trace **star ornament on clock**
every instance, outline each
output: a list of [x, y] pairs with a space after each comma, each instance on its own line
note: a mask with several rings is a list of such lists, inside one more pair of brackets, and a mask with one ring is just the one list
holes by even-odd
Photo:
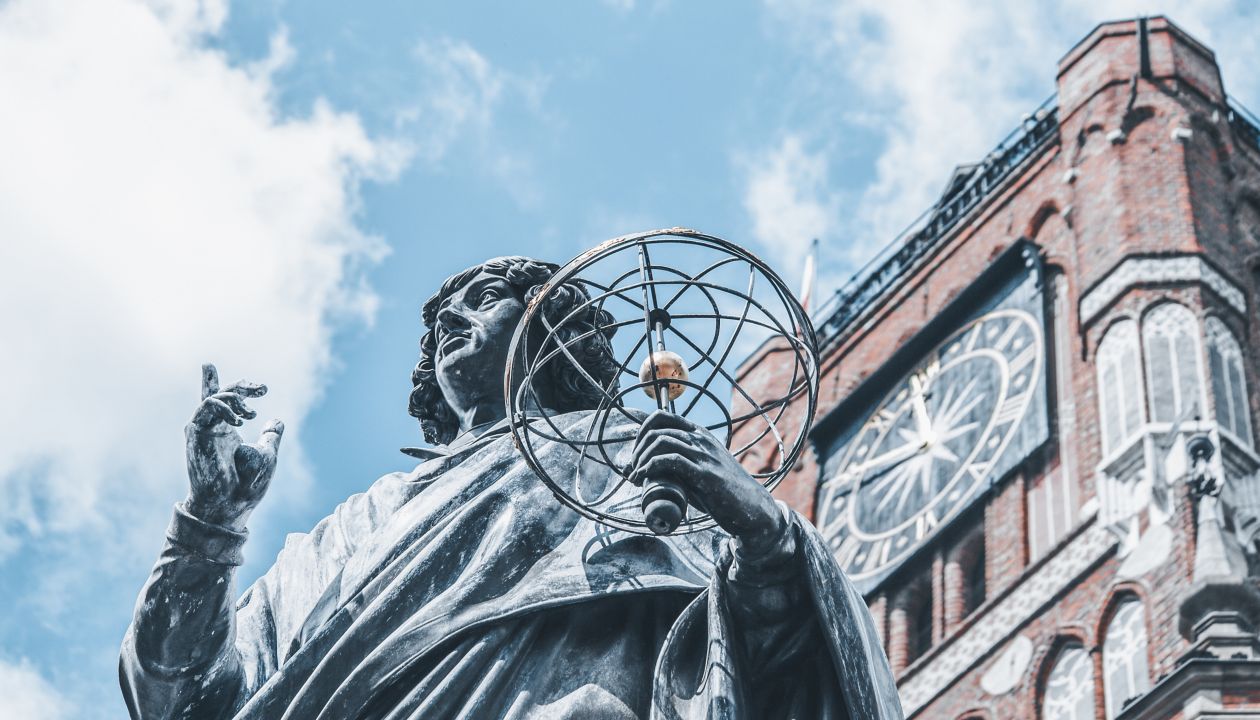
[[[972, 379], [960, 390], [954, 386], [947, 386], [941, 412], [931, 417], [926, 407], [926, 393], [921, 382], [913, 383], [919, 387], [910, 399], [916, 424], [914, 429], [898, 428], [897, 432], [903, 443], [896, 452], [905, 452], [905, 461], [888, 464], [887, 475], [879, 480], [883, 484], [882, 495], [876, 504], [876, 511], [885, 511], [895, 502], [892, 511], [901, 512], [912, 497], [932, 495], [938, 469], [956, 466], [961, 458], [951, 444], [980, 429], [980, 421], [971, 419], [973, 412], [985, 398], [984, 393], [976, 391], [977, 380]], [[868, 484], [877, 477], [873, 475], [865, 479]]]

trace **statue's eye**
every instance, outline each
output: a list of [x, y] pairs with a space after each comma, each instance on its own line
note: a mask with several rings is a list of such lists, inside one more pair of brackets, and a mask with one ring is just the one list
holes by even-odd
[[479, 297], [478, 303], [478, 307], [483, 307], [490, 303], [494, 302], [500, 298], [500, 294], [498, 290], [491, 288], [483, 291]]

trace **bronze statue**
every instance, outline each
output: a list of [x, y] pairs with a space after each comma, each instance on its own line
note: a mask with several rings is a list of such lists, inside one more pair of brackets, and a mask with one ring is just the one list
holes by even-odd
[[[121, 653], [121, 683], [132, 718], [776, 718], [843, 718], [885, 720], [902, 717], [893, 679], [867, 610], [809, 523], [774, 500], [709, 432], [676, 415], [658, 411], [632, 432], [618, 456], [633, 464], [635, 481], [667, 473], [721, 528], [662, 538], [614, 532], [560, 505], [521, 458], [507, 429], [503, 381], [510, 340], [529, 300], [557, 266], [512, 256], [491, 260], [452, 277], [425, 305], [421, 359], [414, 372], [409, 408], [436, 449], [412, 450], [423, 461], [411, 471], [387, 475], [342, 504], [308, 534], [291, 536], [272, 568], [234, 603], [233, 573], [246, 538], [246, 519], [268, 489], [284, 425], [272, 420], [256, 444], [244, 444], [234, 428], [255, 415], [244, 402], [265, 392], [264, 386], [242, 382], [221, 390], [213, 366], [204, 368], [202, 402], [186, 429], [190, 494], [176, 509], [161, 557], [142, 593]], [[539, 404], [569, 428], [588, 422], [596, 399], [559, 363]], [[592, 377], [612, 381], [602, 333], [592, 333], [575, 355]], [[534, 455], [562, 470], [570, 455], [541, 448]], [[567, 295], [577, 308], [586, 292], [574, 285]]]

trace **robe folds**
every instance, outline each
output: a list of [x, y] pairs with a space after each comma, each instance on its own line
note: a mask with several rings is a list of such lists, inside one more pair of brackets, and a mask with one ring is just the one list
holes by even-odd
[[[290, 536], [273, 567], [232, 605], [232, 577], [245, 535], [199, 521], [177, 506], [162, 556], [144, 589], [123, 646], [119, 675], [132, 718], [399, 720], [418, 718], [810, 718], [892, 720], [902, 717], [893, 678], [863, 599], [849, 583], [810, 524], [787, 510], [795, 554], [769, 572], [733, 558], [728, 536], [716, 529], [669, 537], [638, 536], [604, 527], [561, 505], [530, 469], [502, 424], [463, 446], [455, 445], [407, 473], [389, 474], [338, 507], [309, 533]], [[534, 453], [556, 478], [573, 476], [579, 462], [584, 482], [610, 482], [610, 472], [560, 443], [543, 443]], [[578, 411], [554, 419], [566, 436], [581, 436], [592, 414]], [[638, 488], [626, 485], [614, 497], [636, 507]], [[626, 456], [635, 427], [620, 431]], [[759, 603], [765, 591], [780, 601]]]

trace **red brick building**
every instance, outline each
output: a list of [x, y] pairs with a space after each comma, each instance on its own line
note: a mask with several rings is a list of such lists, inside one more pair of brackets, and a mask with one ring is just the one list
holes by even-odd
[[[859, 275], [815, 318], [822, 350], [820, 393], [813, 452], [781, 484], [775, 493], [815, 521], [866, 596], [896, 673], [907, 717], [975, 720], [1117, 718], [1260, 718], [1260, 594], [1253, 579], [1260, 533], [1260, 456], [1257, 451], [1260, 260], [1260, 128], [1226, 96], [1212, 52], [1165, 18], [1101, 24], [1059, 62], [1056, 95], [981, 163], [960, 167], [931, 214]], [[768, 346], [745, 362], [740, 381], [771, 396], [785, 356]]]

